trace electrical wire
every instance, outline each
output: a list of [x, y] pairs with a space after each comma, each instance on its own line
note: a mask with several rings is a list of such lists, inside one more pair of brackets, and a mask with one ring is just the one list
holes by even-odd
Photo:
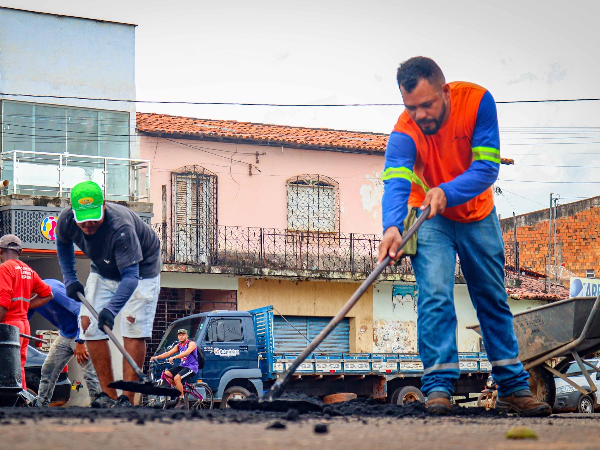
[[537, 204], [544, 206], [542, 203], [515, 193], [502, 188], [501, 187], [502, 194], [506, 197], [504, 194], [504, 193], [508, 193]]
[[529, 183], [550, 184], [600, 184], [600, 181], [548, 181], [526, 180], [516, 180], [502, 179], [498, 179], [498, 181], [503, 182]]
[[[125, 103], [148, 104], [175, 104], [194, 105], [217, 106], [251, 106], [284, 107], [347, 107], [394, 106], [404, 106], [404, 103], [356, 103], [334, 104], [311, 104], [291, 103], [287, 104], [279, 103], [265, 103], [235, 102], [201, 102], [179, 101], [138, 100], [126, 99], [119, 99], [96, 97], [67, 96], [51, 95], [19, 94], [0, 92], [0, 95], [7, 96], [31, 98], [41, 98], [64, 99], [114, 102]], [[547, 103], [584, 102], [600, 101], [600, 98], [576, 98], [574, 99], [555, 99], [521, 100], [495, 101], [496, 104]]]

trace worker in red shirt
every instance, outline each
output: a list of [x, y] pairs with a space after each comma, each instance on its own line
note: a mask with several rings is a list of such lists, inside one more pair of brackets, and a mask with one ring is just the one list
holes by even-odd
[[[0, 239], [0, 323], [16, 326], [22, 334], [30, 335], [30, 327], [27, 315], [30, 307], [35, 308], [43, 305], [52, 299], [53, 295], [50, 287], [42, 281], [38, 274], [26, 264], [19, 260], [22, 249], [21, 239], [14, 235], [4, 235]], [[29, 339], [20, 337], [21, 349], [21, 366], [22, 388], [26, 390], [26, 383], [24, 367], [26, 361]]]

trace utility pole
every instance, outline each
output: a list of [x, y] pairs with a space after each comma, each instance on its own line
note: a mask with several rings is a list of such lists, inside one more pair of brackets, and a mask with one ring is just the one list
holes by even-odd
[[550, 266], [552, 259], [551, 260], [552, 237], [552, 213], [553, 193], [550, 193], [549, 221], [548, 249], [548, 254], [546, 268], [547, 266], [547, 292], [550, 292], [551, 281], [550, 280]]
[[518, 250], [517, 233], [517, 229], [516, 216], [514, 211], [513, 211], [514, 233], [513, 251], [514, 255], [514, 266], [517, 273], [517, 279], [520, 279], [520, 270], [519, 263]]
[[554, 200], [554, 275], [555, 273], [554, 280], [555, 285], [554, 288], [555, 295], [557, 291], [557, 286], [558, 278], [557, 274], [558, 268], [558, 263], [557, 240], [557, 212], [558, 202], [560, 198], [558, 194]]

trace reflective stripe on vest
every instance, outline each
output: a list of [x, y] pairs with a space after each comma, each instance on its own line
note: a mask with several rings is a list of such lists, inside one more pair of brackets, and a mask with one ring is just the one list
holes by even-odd
[[501, 163], [500, 154], [500, 150], [495, 148], [487, 147], [472, 147], [473, 156], [475, 161], [480, 160], [485, 160], [493, 162], [499, 164]]
[[399, 167], [395, 168], [391, 167], [385, 170], [382, 174], [382, 181], [386, 181], [390, 179], [397, 178], [401, 178], [416, 184], [422, 188], [427, 193], [429, 189], [425, 184], [414, 172], [409, 169], [405, 167]]

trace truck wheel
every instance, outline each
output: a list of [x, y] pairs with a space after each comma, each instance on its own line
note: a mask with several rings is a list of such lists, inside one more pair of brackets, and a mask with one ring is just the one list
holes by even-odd
[[229, 407], [228, 401], [232, 399], [237, 400], [241, 400], [251, 395], [251, 393], [246, 389], [242, 387], [238, 386], [234, 386], [225, 390], [222, 397], [220, 404], [220, 409], [224, 409]]
[[396, 390], [392, 395], [392, 399], [395, 399], [394, 404], [401, 405], [406, 405], [410, 403], [417, 402], [424, 403], [425, 399], [421, 391], [417, 388], [413, 386], [406, 386]]
[[530, 389], [533, 395], [538, 401], [542, 401], [548, 404], [553, 408], [556, 396], [556, 389], [553, 375], [541, 365], [532, 368], [528, 371], [530, 376], [529, 381]]
[[594, 403], [593, 399], [589, 396], [587, 395], [583, 395], [579, 398], [578, 403], [578, 412], [580, 413], [584, 413], [588, 414], [594, 412]]

